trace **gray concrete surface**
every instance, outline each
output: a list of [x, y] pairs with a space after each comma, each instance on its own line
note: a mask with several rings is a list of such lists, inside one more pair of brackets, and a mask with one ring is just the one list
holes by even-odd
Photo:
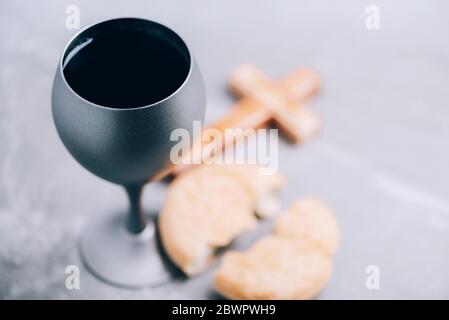
[[[95, 216], [126, 206], [126, 198], [121, 189], [91, 175], [74, 161], [59, 141], [52, 122], [50, 110], [51, 85], [59, 54], [75, 31], [65, 28], [65, 8], [69, 3], [80, 6], [82, 26], [110, 17], [129, 16], [145, 17], [167, 24], [179, 32], [190, 44], [202, 69], [207, 86], [208, 102], [207, 120], [213, 120], [225, 112], [234, 101], [225, 91], [227, 75], [240, 62], [253, 62], [274, 77], [283, 75], [303, 64], [317, 69], [323, 76], [324, 90], [310, 105], [322, 116], [324, 128], [321, 137], [298, 148], [281, 143], [280, 170], [289, 177], [289, 185], [281, 195], [284, 207], [299, 195], [319, 195], [328, 201], [335, 210], [343, 232], [342, 246], [336, 259], [333, 277], [321, 295], [321, 299], [449, 298], [449, 22], [447, 15], [449, 4], [445, 1], [256, 1], [122, 1], [7, 1], [0, 1], [0, 298], [101, 298], [181, 298], [215, 298], [211, 285], [212, 272], [190, 281], [179, 279], [161, 287], [140, 291], [117, 289], [95, 279], [82, 266], [76, 250], [76, 240], [83, 224]], [[145, 208], [155, 212], [161, 207], [166, 186], [160, 183], [146, 187]], [[70, 264], [81, 265], [81, 289], [70, 291], [65, 288], [65, 267]], [[379, 5], [381, 30], [370, 31], [365, 28], [365, 7], [370, 4]], [[368, 290], [365, 285], [367, 265], [377, 265], [380, 269], [380, 290]], [[260, 232], [238, 240], [236, 246], [247, 246]], [[269, 229], [268, 222], [261, 229]]]

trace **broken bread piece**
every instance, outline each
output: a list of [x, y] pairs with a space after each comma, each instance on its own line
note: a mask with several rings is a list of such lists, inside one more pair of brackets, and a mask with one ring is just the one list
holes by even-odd
[[271, 235], [258, 240], [248, 251], [242, 252], [230, 251], [224, 255], [221, 266], [215, 276], [215, 289], [224, 296], [231, 299], [310, 299], [316, 296], [325, 285], [330, 277], [332, 268], [332, 261], [330, 257], [315, 248], [307, 242], [297, 241], [275, 235]]
[[315, 197], [307, 197], [295, 201], [286, 211], [285, 213], [280, 215], [275, 224], [274, 234], [304, 241], [313, 242], [314, 245], [320, 247], [323, 252], [329, 255], [334, 255], [338, 248], [340, 235], [337, 222], [330, 208], [321, 200]]
[[[166, 252], [175, 264], [189, 276], [193, 276], [204, 270], [213, 261], [215, 249], [228, 245], [237, 235], [255, 228], [257, 221], [254, 213], [258, 191], [252, 184], [252, 180], [257, 180], [256, 169], [249, 166], [243, 166], [237, 170], [233, 165], [205, 165], [193, 169], [177, 177], [169, 187], [165, 203], [160, 215], [159, 224], [161, 239]], [[260, 188], [264, 191], [272, 187]]]
[[338, 247], [339, 239], [339, 228], [332, 212], [323, 201], [317, 198], [307, 197], [295, 201], [277, 220], [272, 234], [257, 241], [249, 250], [241, 252], [228, 252], [223, 257], [222, 263], [215, 276], [215, 289], [224, 296], [231, 299], [310, 299], [316, 296], [322, 289], [330, 278], [332, 267], [332, 259]]

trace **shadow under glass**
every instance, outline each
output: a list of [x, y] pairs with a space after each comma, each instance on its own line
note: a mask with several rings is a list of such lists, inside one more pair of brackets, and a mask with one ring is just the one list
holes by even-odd
[[63, 57], [63, 73], [68, 84], [79, 96], [93, 103], [106, 107], [124, 109], [142, 107], [161, 101], [175, 92], [185, 81], [189, 73], [191, 61], [189, 52], [184, 42], [171, 30], [154, 22], [137, 19], [117, 19], [104, 22], [89, 28], [76, 37], [69, 45]]

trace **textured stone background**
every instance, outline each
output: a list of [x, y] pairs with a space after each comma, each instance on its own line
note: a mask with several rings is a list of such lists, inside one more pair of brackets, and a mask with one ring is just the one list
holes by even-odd
[[[225, 91], [227, 75], [238, 63], [249, 61], [257, 64], [272, 76], [281, 76], [301, 65], [311, 66], [323, 74], [324, 90], [310, 105], [322, 115], [324, 127], [321, 137], [299, 148], [281, 143], [280, 170], [289, 177], [289, 187], [281, 194], [284, 207], [300, 195], [321, 195], [334, 208], [343, 232], [342, 247], [337, 257], [333, 278], [319, 298], [449, 298], [449, 25], [447, 1], [257, 1], [124, 1], [118, 4], [107, 1], [0, 1], [0, 298], [213, 298], [210, 273], [190, 281], [178, 280], [161, 287], [140, 291], [117, 289], [95, 279], [81, 266], [81, 290], [69, 291], [64, 286], [66, 264], [81, 264], [76, 249], [76, 240], [82, 225], [94, 217], [125, 206], [126, 200], [121, 188], [100, 180], [83, 169], [72, 159], [59, 140], [52, 123], [50, 108], [51, 85], [59, 55], [74, 31], [65, 29], [65, 6], [76, 3], [80, 8], [82, 26], [107, 18], [123, 16], [144, 17], [168, 24], [185, 38], [194, 52], [205, 77], [208, 93], [208, 121], [227, 111], [233, 100]], [[148, 185], [145, 195], [146, 210], [156, 210], [162, 206], [165, 184]], [[381, 30], [369, 32], [365, 27], [365, 7], [369, 4], [379, 5], [381, 12]], [[365, 289], [365, 267], [371, 264], [379, 265], [381, 273], [381, 289], [372, 291]], [[245, 246], [259, 235], [254, 233], [237, 242], [236, 247]], [[269, 229], [268, 222], [261, 229]]]

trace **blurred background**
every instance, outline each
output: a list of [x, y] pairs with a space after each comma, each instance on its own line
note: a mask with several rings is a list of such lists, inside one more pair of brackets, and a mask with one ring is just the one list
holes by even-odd
[[[281, 194], [283, 208], [300, 196], [316, 195], [327, 201], [334, 210], [342, 230], [342, 242], [331, 281], [320, 295], [319, 299], [348, 299], [449, 298], [449, 127], [449, 3], [445, 1], [376, 0], [310, 1], [289, 0], [167, 1], [146, 0], [121, 2], [101, 1], [0, 1], [0, 298], [10, 299], [19, 298], [144, 298], [193, 299], [214, 298], [211, 281], [214, 270], [190, 281], [180, 279], [156, 288], [140, 291], [119, 289], [100, 282], [82, 267], [76, 248], [76, 241], [82, 226], [95, 216], [126, 206], [126, 197], [121, 188], [99, 179], [86, 171], [70, 156], [59, 140], [51, 118], [50, 96], [53, 77], [62, 49], [76, 31], [66, 28], [66, 6], [79, 6], [81, 27], [103, 19], [126, 16], [142, 17], [166, 24], [179, 33], [191, 47], [203, 73], [207, 89], [208, 106], [206, 121], [217, 119], [229, 109], [234, 100], [226, 90], [228, 73], [237, 65], [244, 62], [254, 63], [273, 78], [288, 74], [300, 66], [307, 66], [317, 70], [323, 77], [323, 91], [309, 103], [323, 120], [323, 130], [320, 137], [298, 147], [282, 142], [280, 146], [280, 171], [288, 177], [288, 186]], [[144, 197], [145, 210], [158, 211], [162, 206], [166, 184], [148, 185]], [[65, 286], [65, 268], [72, 263], [81, 267], [81, 290], [67, 290]], [[371, 265], [378, 266], [380, 274], [380, 289], [371, 291], [366, 285], [366, 268]], [[366, 27], [368, 5], [375, 5], [379, 8], [380, 28], [372, 30]], [[245, 247], [260, 235], [251, 234], [235, 242], [234, 247]], [[263, 222], [262, 230], [270, 229], [270, 222]]]

